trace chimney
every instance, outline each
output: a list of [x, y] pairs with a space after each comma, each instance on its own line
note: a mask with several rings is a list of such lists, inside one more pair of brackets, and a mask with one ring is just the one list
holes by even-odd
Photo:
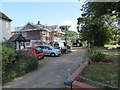
[[37, 25], [41, 25], [42, 24], [41, 21], [38, 21]]

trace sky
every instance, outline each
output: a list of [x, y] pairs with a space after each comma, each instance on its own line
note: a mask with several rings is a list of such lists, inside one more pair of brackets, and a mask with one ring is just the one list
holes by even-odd
[[27, 22], [31, 22], [37, 24], [38, 21], [41, 21], [43, 25], [48, 25], [46, 26], [55, 25], [60, 25], [58, 26], [65, 25], [71, 25], [70, 29], [69, 30], [77, 31], [76, 26], [77, 28], [77, 18], [80, 17], [82, 12], [79, 10], [82, 8], [83, 2], [2, 2], [2, 4], [1, 3], [2, 7], [0, 6], [2, 12], [8, 16], [8, 17], [12, 19], [11, 25], [12, 31], [14, 27], [24, 26]]

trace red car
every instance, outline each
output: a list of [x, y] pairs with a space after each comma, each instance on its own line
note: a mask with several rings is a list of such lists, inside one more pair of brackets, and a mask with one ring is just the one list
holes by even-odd
[[27, 47], [21, 50], [26, 54], [31, 55], [37, 58], [38, 59], [43, 59], [44, 57], [44, 53], [42, 49], [38, 47]]

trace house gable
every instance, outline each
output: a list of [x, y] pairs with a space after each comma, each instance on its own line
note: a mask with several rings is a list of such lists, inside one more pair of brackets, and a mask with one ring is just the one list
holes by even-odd
[[2, 19], [6, 20], [10, 22], [12, 21], [9, 17], [4, 14], [5, 13], [0, 12], [0, 19]]
[[57, 26], [58, 25], [51, 25], [53, 26], [48, 26], [48, 27], [51, 31], [55, 31], [55, 30]]
[[36, 29], [36, 27], [30, 23], [28, 23], [20, 30], [24, 31], [23, 30]]
[[20, 34], [17, 34], [13, 35], [10, 39], [10, 40], [15, 41], [25, 41], [25, 38]]

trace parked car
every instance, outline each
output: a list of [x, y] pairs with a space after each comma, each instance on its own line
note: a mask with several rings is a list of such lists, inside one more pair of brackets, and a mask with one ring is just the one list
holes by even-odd
[[55, 49], [54, 47], [47, 45], [37, 45], [37, 47], [39, 47], [43, 49], [44, 53], [44, 55], [49, 55], [53, 57], [58, 56], [62, 55], [61, 54], [61, 51], [59, 49]]
[[43, 59], [44, 57], [44, 53], [42, 49], [37, 47], [25, 47], [27, 48], [23, 48], [22, 50], [25, 54], [34, 56], [35, 57], [38, 59]]

